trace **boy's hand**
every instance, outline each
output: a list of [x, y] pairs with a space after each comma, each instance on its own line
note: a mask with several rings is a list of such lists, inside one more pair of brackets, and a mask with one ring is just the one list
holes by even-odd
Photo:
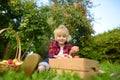
[[70, 55], [74, 53], [77, 53], [79, 51], [79, 47], [77, 46], [73, 46], [70, 51]]

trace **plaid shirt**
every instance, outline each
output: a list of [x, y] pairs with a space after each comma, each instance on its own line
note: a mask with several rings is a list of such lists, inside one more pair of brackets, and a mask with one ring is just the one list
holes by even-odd
[[[60, 50], [60, 47], [57, 41], [54, 41], [50, 43], [48, 55], [50, 57], [54, 56], [58, 54]], [[72, 45], [66, 42], [63, 49], [63, 54], [69, 54], [70, 51], [72, 47]]]

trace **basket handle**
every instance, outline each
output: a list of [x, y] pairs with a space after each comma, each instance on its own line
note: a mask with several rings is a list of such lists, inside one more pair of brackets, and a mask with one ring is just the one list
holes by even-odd
[[15, 30], [14, 30], [11, 28], [5, 28], [1, 30], [0, 29], [0, 34], [5, 31], [7, 30], [11, 30], [14, 34], [16, 38], [17, 42], [17, 49], [15, 58], [17, 58], [20, 62], [21, 54], [21, 46], [20, 39], [18, 35]]

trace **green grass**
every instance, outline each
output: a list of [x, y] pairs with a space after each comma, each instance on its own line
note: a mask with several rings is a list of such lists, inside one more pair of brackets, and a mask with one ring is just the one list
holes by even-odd
[[[84, 79], [80, 79], [80, 77], [76, 74], [75, 73], [72, 77], [70, 74], [71, 73], [64, 73], [60, 75], [56, 74], [56, 72], [51, 70], [49, 71], [47, 71], [39, 73], [35, 72], [31, 77], [26, 76], [22, 69], [21, 70], [17, 72], [13, 71], [5, 71], [1, 73], [0, 74], [0, 80], [86, 80]], [[114, 63], [114, 64], [107, 62], [103, 62], [105, 63], [100, 63], [100, 69], [104, 70], [106, 72], [103, 74], [98, 74], [97, 76], [91, 77], [91, 80], [120, 80], [120, 76], [118, 76], [110, 77], [110, 74], [113, 73], [119, 73], [120, 75], [120, 64]]]

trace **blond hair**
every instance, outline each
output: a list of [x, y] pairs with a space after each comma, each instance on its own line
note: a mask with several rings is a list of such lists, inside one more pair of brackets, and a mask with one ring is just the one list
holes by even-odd
[[67, 37], [67, 41], [68, 43], [71, 39], [71, 35], [69, 34], [69, 30], [65, 27], [67, 26], [61, 25], [59, 27], [54, 30], [54, 35], [55, 41], [59, 34], [60, 36], [61, 34], [66, 36]]

